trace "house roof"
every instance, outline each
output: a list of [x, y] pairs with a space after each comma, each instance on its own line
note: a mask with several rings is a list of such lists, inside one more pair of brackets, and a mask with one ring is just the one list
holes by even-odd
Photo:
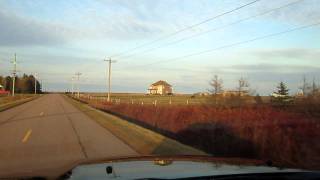
[[167, 86], [172, 86], [165, 81], [161, 80], [158, 81], [152, 84], [152, 86], [162, 85]]

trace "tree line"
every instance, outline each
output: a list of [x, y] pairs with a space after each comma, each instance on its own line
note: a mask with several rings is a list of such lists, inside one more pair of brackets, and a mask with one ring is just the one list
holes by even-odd
[[[19, 77], [20, 76], [16, 76], [15, 81], [15, 93], [34, 93], [35, 89], [35, 84], [36, 82], [37, 93], [42, 93], [41, 86], [40, 82], [32, 75], [23, 74], [23, 76]], [[0, 85], [2, 85], [4, 89], [4, 90], [9, 91], [12, 93], [13, 83], [13, 78], [9, 76], [0, 76]]]
[[[229, 94], [229, 98], [234, 103], [238, 105], [242, 104], [245, 97], [251, 95], [252, 97], [255, 93], [255, 91], [251, 89], [249, 84], [247, 80], [243, 78], [239, 78], [237, 82], [238, 82], [234, 92], [231, 94]], [[315, 101], [319, 102], [320, 98], [320, 90], [319, 86], [315, 82], [315, 78], [310, 84], [304, 75], [301, 86], [299, 88], [302, 92], [297, 94], [299, 97], [303, 97], [304, 99], [308, 98], [308, 102], [315, 102]], [[281, 106], [290, 104], [294, 101], [293, 96], [289, 96], [289, 90], [285, 82], [281, 81], [275, 89], [271, 96], [270, 102], [274, 105], [279, 105]], [[221, 101], [220, 97], [224, 91], [223, 88], [223, 81], [218, 75], [214, 75], [214, 76], [209, 83], [210, 87], [209, 91], [214, 98], [214, 103], [219, 105], [219, 100]], [[255, 100], [258, 104], [263, 102], [259, 94], [256, 93]]]

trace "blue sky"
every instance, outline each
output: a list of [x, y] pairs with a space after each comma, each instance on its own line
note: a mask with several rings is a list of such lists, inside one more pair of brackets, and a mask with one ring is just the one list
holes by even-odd
[[[113, 58], [118, 61], [113, 66], [113, 91], [122, 92], [145, 92], [149, 84], [161, 79], [167, 81], [172, 84], [175, 92], [186, 93], [205, 91], [209, 88], [208, 82], [215, 73], [223, 79], [225, 89], [234, 89], [240, 76], [248, 79], [252, 89], [261, 94], [270, 94], [280, 80], [286, 82], [293, 93], [297, 91], [303, 75], [310, 80], [314, 78], [320, 83], [320, 26], [316, 26], [270, 38], [265, 39], [204, 54], [180, 59], [176, 61], [164, 62], [169, 59], [220, 47], [273, 33], [284, 31], [292, 28], [320, 22], [320, 4], [318, 0], [281, 0], [277, 1], [261, 0], [256, 3], [234, 12], [175, 35], [151, 45]], [[223, 1], [199, 0], [87, 0], [26, 1], [12, 0], [10, 1], [0, 1], [0, 75], [9, 75], [11, 68], [10, 60], [17, 52], [19, 72], [32, 73], [37, 71], [44, 84], [44, 88], [54, 91], [64, 91], [70, 89], [71, 79], [75, 72], [81, 72], [80, 85], [82, 91], [106, 91], [106, 64], [103, 59], [175, 32], [179, 30], [252, 1], [253, 0], [227, 0]], [[214, 29], [218, 29], [169, 46], [162, 46], [172, 42]], [[263, 15], [258, 15], [276, 8], [284, 6], [290, 3], [294, 4], [270, 12]], [[233, 23], [252, 16], [257, 16], [238, 23]], [[155, 47], [162, 47], [154, 50], [144, 53], [144, 51]], [[159, 61], [163, 63], [151, 64]]]

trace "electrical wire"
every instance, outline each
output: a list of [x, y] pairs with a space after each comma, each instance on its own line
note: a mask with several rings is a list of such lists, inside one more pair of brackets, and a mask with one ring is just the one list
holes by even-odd
[[110, 56], [111, 58], [116, 57], [122, 56], [130, 52], [141, 48], [155, 43], [168, 38], [176, 35], [182, 32], [186, 31], [195, 27], [209, 22], [213, 20], [218, 18], [236, 11], [241, 9], [245, 7], [253, 4], [256, 3], [262, 0], [255, 0], [240, 6], [228, 11], [222, 13], [213, 17], [211, 17], [209, 18], [194, 24], [186, 27], [182, 29], [176, 31], [172, 33], [159, 38], [146, 43], [140, 45], [122, 52], [121, 53]]
[[299, 0], [292, 2], [279, 7], [275, 8], [272, 9], [255, 15], [238, 20], [229, 24], [228, 24], [208, 30], [203, 32], [197, 33], [187, 37], [185, 37], [181, 39], [164, 44], [159, 46], [147, 49], [143, 51], [125, 56], [124, 59], [128, 59], [137, 55], [140, 55], [145, 54], [149, 52], [151, 52], [157, 49], [170, 46], [187, 40], [203, 35], [208, 34], [208, 33], [223, 29], [224, 28], [240, 23], [257, 17], [260, 16], [267, 14], [272, 12], [298, 3], [305, 0]]
[[136, 67], [143, 67], [157, 64], [166, 63], [182, 60], [184, 60], [184, 58], [192, 57], [195, 56], [208, 53], [215, 51], [224, 49], [241, 45], [264, 39], [270, 38], [272, 37], [281, 35], [286, 34], [291, 32], [300, 30], [315, 26], [320, 25], [320, 22], [316, 22], [316, 23], [311, 24], [297, 27], [293, 28], [283, 31], [275, 33], [268, 34], [263, 36], [261, 36], [243, 41], [238, 42], [222, 46], [211, 49], [206, 50], [181, 56], [165, 60], [158, 61], [156, 62], [143, 65], [135, 66]]

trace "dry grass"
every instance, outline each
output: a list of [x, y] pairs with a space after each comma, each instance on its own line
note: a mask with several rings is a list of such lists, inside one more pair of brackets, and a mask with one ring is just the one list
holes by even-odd
[[4, 96], [0, 97], [0, 112], [8, 109], [22, 104], [30, 101], [35, 99], [35, 98], [39, 97], [39, 95], [27, 94], [17, 94], [17, 95], [13, 97], [11, 96]]
[[184, 154], [191, 155], [205, 155], [205, 153], [201, 151], [191, 147], [183, 144], [147, 129], [119, 118], [113, 115], [103, 112], [97, 110], [90, 107], [85, 104], [79, 102], [68, 98], [69, 101], [75, 106], [97, 122], [116, 136], [134, 149], [139, 153], [143, 155], [148, 155], [152, 154], [159, 155], [172, 155], [176, 154], [179, 155]]
[[111, 104], [84, 100], [82, 101], [87, 101], [92, 106], [126, 119], [154, 131], [164, 134], [177, 140], [217, 156], [228, 157], [243, 157], [271, 160], [280, 166], [310, 169], [320, 169], [320, 121], [319, 117], [304, 113], [296, 112], [290, 110], [275, 108], [269, 105], [256, 107], [240, 107], [233, 108], [208, 106], [204, 105], [200, 106], [184, 106], [178, 105], [164, 106], [144, 105], [118, 104]]
[[[120, 100], [120, 102], [125, 103], [141, 104], [143, 101], [143, 104], [152, 104], [156, 101], [157, 105], [168, 105], [171, 100], [171, 104], [177, 104], [181, 105], [192, 104], [202, 104], [207, 102], [208, 98], [207, 96], [194, 96], [190, 94], [178, 95], [149, 95], [138, 93], [114, 93], [111, 98], [113, 102], [116, 102]], [[87, 98], [90, 96], [91, 99], [99, 101], [105, 101], [106, 99], [106, 94], [102, 93], [87, 93], [82, 95]]]

